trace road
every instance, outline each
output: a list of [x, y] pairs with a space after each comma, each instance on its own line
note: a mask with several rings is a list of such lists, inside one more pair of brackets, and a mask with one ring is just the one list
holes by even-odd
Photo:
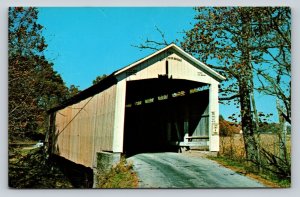
[[217, 163], [206, 158], [200, 157], [196, 158], [177, 153], [145, 153], [141, 154], [135, 155], [127, 159], [128, 161], [133, 163], [133, 169], [136, 171], [140, 181], [138, 186], [141, 188], [256, 188], [265, 187], [264, 185], [254, 180], [239, 174], [231, 170], [221, 166]]

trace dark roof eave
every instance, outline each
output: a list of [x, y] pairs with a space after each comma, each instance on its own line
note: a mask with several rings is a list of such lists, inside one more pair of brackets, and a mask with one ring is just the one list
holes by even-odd
[[66, 100], [57, 106], [48, 110], [47, 113], [50, 114], [66, 107], [72, 105], [81, 101], [98, 93], [108, 88], [117, 83], [117, 80], [113, 72], [112, 74], [108, 76], [96, 84], [84, 90], [72, 97]]

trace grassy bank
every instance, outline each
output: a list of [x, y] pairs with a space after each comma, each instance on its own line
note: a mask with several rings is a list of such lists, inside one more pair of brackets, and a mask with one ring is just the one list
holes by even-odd
[[[245, 153], [243, 134], [235, 134], [231, 136], [220, 137], [220, 148], [219, 157], [215, 158], [210, 158], [227, 167], [247, 175], [255, 178], [265, 182], [265, 184], [271, 187], [279, 187], [286, 188], [291, 186], [290, 173], [291, 149], [291, 136], [287, 134], [286, 143], [286, 148], [284, 149], [282, 148], [282, 144], [277, 134], [261, 134], [258, 136], [256, 136], [260, 147], [262, 148], [260, 154], [260, 160], [262, 168], [259, 171], [256, 166], [246, 161], [246, 151]], [[285, 150], [285, 158], [281, 155]]]
[[[61, 167], [53, 160], [45, 160], [44, 155], [42, 148], [9, 148], [9, 187], [21, 189], [26, 188], [35, 188], [39, 189], [44, 188], [74, 188], [72, 181], [66, 175], [63, 171]], [[99, 188], [136, 188], [138, 185], [138, 180], [137, 175], [133, 172], [132, 168], [132, 164], [128, 164], [125, 159], [122, 159], [120, 163], [113, 167], [109, 172], [102, 176], [99, 176]]]
[[125, 159], [121, 159], [121, 160], [118, 164], [113, 167], [112, 167], [110, 171], [103, 175], [99, 175], [98, 178], [98, 187], [101, 188], [137, 188], [138, 184], [138, 179], [136, 173], [132, 170], [133, 166], [132, 164], [128, 164], [126, 160]]
[[38, 148], [34, 149], [30, 148], [13, 148], [9, 147], [9, 169], [8, 173], [9, 177], [9, 187], [14, 188], [39, 188], [37, 189], [44, 188], [73, 188], [69, 181], [55, 164], [55, 163], [46, 162], [42, 149], [43, 148]]
[[234, 171], [257, 180], [263, 184], [269, 187], [278, 188], [289, 188], [291, 185], [291, 180], [285, 179], [279, 179], [275, 177], [270, 174], [262, 173], [258, 172], [255, 167], [248, 162], [241, 160], [237, 161], [237, 160], [230, 159], [226, 157], [213, 157], [209, 156], [208, 158], [215, 161], [221, 165]]

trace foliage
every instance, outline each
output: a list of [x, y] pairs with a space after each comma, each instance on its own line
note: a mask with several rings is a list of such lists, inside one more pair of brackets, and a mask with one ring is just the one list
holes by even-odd
[[93, 86], [94, 85], [101, 81], [108, 76], [106, 74], [102, 74], [104, 75], [97, 76], [95, 80], [93, 80], [92, 84], [93, 82]]
[[68, 89], [68, 98], [70, 98], [74, 96], [80, 92], [79, 87], [80, 86], [70, 85], [70, 87]]
[[227, 121], [220, 115], [219, 122], [219, 128], [220, 136], [231, 136], [231, 135], [240, 133], [241, 129], [240, 125], [238, 125], [238, 124]]
[[133, 166], [132, 164], [128, 164], [124, 158], [122, 158], [120, 162], [115, 166], [107, 173], [104, 175], [98, 175], [99, 179], [98, 181], [99, 183], [98, 187], [101, 188], [136, 188], [138, 185], [138, 180], [137, 176], [135, 172], [133, 172]]
[[[234, 104], [238, 105], [241, 100], [241, 90], [250, 91], [249, 95], [254, 88], [266, 94], [278, 97], [282, 105], [286, 108], [285, 117], [288, 122], [290, 119], [290, 54], [291, 45], [290, 22], [290, 9], [286, 7], [220, 7], [216, 8], [212, 7], [201, 7], [195, 9], [197, 13], [195, 18], [197, 21], [192, 29], [187, 31], [183, 42], [181, 42], [181, 46], [192, 55], [216, 69], [226, 77], [228, 82], [220, 85], [221, 100], [225, 101], [234, 99]], [[254, 75], [260, 84], [254, 84], [253, 79]], [[246, 85], [249, 90], [241, 87]]]
[[282, 127], [281, 129], [280, 124], [276, 123], [268, 123], [264, 122], [266, 123], [260, 123], [258, 132], [261, 133], [271, 133], [275, 134], [281, 131]]
[[[259, 148], [254, 135], [259, 120], [255, 105], [254, 92], [255, 89], [270, 95], [277, 97], [285, 108], [282, 113], [286, 120], [290, 123], [290, 14], [290, 9], [285, 7], [200, 7], [195, 9], [197, 13], [195, 17], [196, 22], [191, 30], [187, 31], [184, 40], [181, 44], [183, 49], [213, 68], [217, 69], [221, 73], [227, 78], [227, 82], [223, 83], [220, 90], [221, 96], [220, 100], [227, 101], [235, 100], [233, 105], [240, 106], [240, 113], [246, 153], [247, 159], [260, 166]], [[254, 79], [260, 79], [260, 86], [254, 83]], [[270, 72], [270, 68], [274, 68], [274, 72]]]
[[57, 72], [53, 70], [53, 64], [47, 61], [43, 53], [47, 46], [44, 38], [42, 35], [43, 26], [37, 23], [38, 12], [37, 8], [10, 7], [9, 10], [9, 44], [9, 64], [8, 71], [9, 79], [8, 83], [9, 89], [9, 139], [12, 140], [24, 138], [30, 138], [34, 133], [39, 132], [44, 133], [46, 124], [46, 110], [63, 101], [66, 97], [68, 90], [65, 86], [61, 77]]
[[[250, 21], [257, 11], [255, 9], [234, 7], [221, 7], [215, 8], [211, 7], [195, 8], [197, 12], [196, 17], [197, 21], [193, 28], [186, 32], [186, 36], [181, 46], [195, 57], [202, 60], [207, 64], [216, 69], [227, 78], [228, 83], [224, 88], [224, 82], [221, 86], [220, 92], [223, 97], [222, 100], [235, 100], [235, 105], [240, 104], [242, 128], [244, 133], [246, 152], [247, 158], [255, 162], [258, 160], [256, 143], [255, 142], [251, 109], [250, 95], [253, 91], [253, 78], [252, 67], [250, 61], [251, 56], [250, 43], [251, 38], [252, 38]], [[211, 62], [224, 66], [215, 66], [208, 64]]]

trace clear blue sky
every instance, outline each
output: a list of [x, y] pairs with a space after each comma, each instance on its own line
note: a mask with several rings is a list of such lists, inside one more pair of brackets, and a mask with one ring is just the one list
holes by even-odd
[[80, 86], [80, 89], [85, 89], [91, 85], [96, 76], [103, 74], [109, 74], [116, 70], [129, 64], [151, 53], [151, 51], [142, 51], [130, 45], [137, 45], [144, 42], [146, 38], [157, 40], [161, 39], [160, 34], [155, 30], [155, 26], [161, 29], [166, 35], [167, 40], [170, 42], [183, 36], [182, 31], [191, 27], [190, 23], [193, 20], [194, 10], [191, 8], [95, 8], [39, 8], [39, 22], [45, 27], [44, 34], [49, 45], [45, 55], [55, 63], [54, 67], [62, 76], [68, 86], [72, 84]]
[[[148, 55], [154, 51], [140, 50], [132, 46], [142, 43], [148, 38], [154, 40], [161, 40], [160, 34], [156, 30], [156, 26], [165, 33], [167, 42], [171, 42], [177, 39], [181, 40], [184, 35], [182, 32], [191, 28], [194, 21], [195, 12], [192, 7], [164, 8], [152, 7], [144, 8], [112, 8], [106, 7], [74, 8], [48, 8], [39, 8], [39, 23], [44, 26], [44, 34], [48, 47], [45, 53], [46, 57], [54, 63], [54, 69], [60, 73], [67, 86], [74, 85], [78, 86], [82, 90], [92, 85], [92, 81], [99, 75], [106, 74], [110, 74], [114, 71]], [[274, 114], [273, 120], [278, 121], [275, 109], [275, 99], [261, 95], [256, 95], [258, 111]], [[228, 106], [220, 105], [220, 113], [226, 118], [238, 110], [232, 106]]]

